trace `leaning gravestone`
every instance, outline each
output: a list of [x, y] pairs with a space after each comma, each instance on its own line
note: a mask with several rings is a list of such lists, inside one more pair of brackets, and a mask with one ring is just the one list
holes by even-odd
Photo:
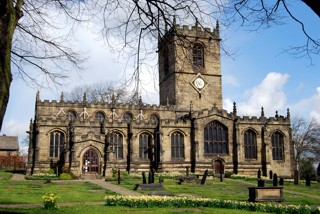
[[298, 185], [299, 181], [299, 174], [298, 170], [295, 170], [294, 175], [294, 185]]
[[208, 171], [207, 169], [204, 173], [204, 174], [201, 180], [201, 185], [204, 185], [206, 181], [206, 179], [208, 175]]
[[309, 174], [306, 174], [306, 186], [310, 186], [311, 185], [311, 181], [310, 176]]

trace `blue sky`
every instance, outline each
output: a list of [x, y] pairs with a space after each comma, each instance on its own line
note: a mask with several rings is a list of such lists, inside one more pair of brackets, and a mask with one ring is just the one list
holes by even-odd
[[[223, 93], [224, 108], [231, 112], [233, 100], [237, 103], [238, 111], [241, 115], [260, 116], [260, 106], [264, 106], [266, 116], [274, 116], [276, 109], [281, 115], [286, 115], [286, 109], [290, 108], [291, 116], [302, 116], [309, 120], [313, 117], [320, 121], [320, 56], [313, 56], [313, 66], [307, 58], [296, 58], [286, 53], [280, 53], [291, 46], [304, 44], [305, 38], [297, 24], [289, 20], [287, 24], [273, 27], [255, 32], [247, 31], [236, 24], [228, 29], [221, 29], [221, 36], [228, 48], [239, 50], [234, 59], [222, 56]], [[10, 92], [10, 99], [5, 117], [1, 134], [18, 135], [21, 142], [26, 136], [26, 132], [29, 128], [29, 120], [34, 117], [34, 108], [36, 91], [40, 90], [40, 99], [59, 99], [61, 91], [68, 91], [76, 85], [90, 84], [104, 80], [111, 80], [116, 81], [123, 77], [125, 68], [125, 60], [118, 61], [115, 56], [102, 41], [98, 39], [98, 36], [85, 29], [80, 29], [78, 40], [83, 50], [87, 51], [89, 58], [85, 65], [86, 70], [79, 74], [73, 73], [62, 88], [51, 87], [51, 89], [41, 88], [29, 88], [20, 78], [14, 77]], [[294, 9], [295, 13], [301, 15], [307, 26], [307, 30], [313, 35], [320, 35], [319, 18], [308, 8], [302, 4], [298, 4]], [[147, 92], [142, 97], [146, 103], [158, 103], [158, 93], [156, 88], [157, 82], [152, 82], [153, 76], [146, 72], [143, 76]]]

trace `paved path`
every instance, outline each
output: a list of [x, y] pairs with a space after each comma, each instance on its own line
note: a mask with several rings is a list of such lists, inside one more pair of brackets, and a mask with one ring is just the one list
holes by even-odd
[[143, 195], [133, 190], [131, 190], [127, 189], [115, 184], [110, 183], [112, 182], [107, 182], [103, 180], [87, 180], [87, 181], [95, 184], [104, 188], [120, 194], [122, 195], [135, 196], [139, 196]]

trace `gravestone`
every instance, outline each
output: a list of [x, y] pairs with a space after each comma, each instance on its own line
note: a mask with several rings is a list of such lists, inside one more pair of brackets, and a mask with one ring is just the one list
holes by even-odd
[[279, 180], [279, 185], [282, 186], [284, 185], [284, 178], [281, 177]]
[[260, 179], [258, 179], [258, 187], [264, 187], [265, 185], [264, 180]]
[[189, 166], [186, 166], [186, 176], [189, 176]]
[[269, 179], [273, 179], [273, 173], [271, 169], [269, 172]]
[[261, 179], [261, 170], [259, 168], [258, 173], [258, 179]]
[[145, 172], [142, 172], [142, 176], [143, 182], [141, 183], [146, 184], [146, 177]]
[[118, 170], [118, 184], [120, 184], [120, 167]]
[[151, 184], [152, 182], [152, 173], [153, 172], [149, 171], [148, 178], [148, 183]]
[[155, 173], [153, 169], [151, 171], [150, 169], [151, 175], [151, 183], [154, 183], [154, 175]]
[[311, 181], [310, 176], [309, 174], [306, 174], [306, 186], [310, 186], [311, 185]]
[[273, 185], [274, 187], [278, 186], [278, 180], [276, 172], [273, 176]]
[[295, 170], [294, 173], [294, 185], [298, 185], [299, 183], [299, 174], [298, 170]]
[[206, 181], [206, 179], [208, 175], [208, 171], [207, 169], [204, 173], [204, 174], [201, 180], [201, 185], [204, 185]]

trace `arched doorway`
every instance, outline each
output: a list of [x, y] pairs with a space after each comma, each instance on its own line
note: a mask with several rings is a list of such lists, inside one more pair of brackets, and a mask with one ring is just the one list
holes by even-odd
[[98, 172], [99, 170], [99, 157], [97, 152], [93, 149], [89, 149], [84, 153], [83, 158], [82, 164], [83, 166], [83, 172], [86, 173], [90, 173], [94, 174]]
[[219, 159], [220, 160], [215, 160], [213, 163], [214, 172], [214, 176], [219, 177], [220, 177], [221, 174], [224, 174], [224, 165], [223, 161]]

